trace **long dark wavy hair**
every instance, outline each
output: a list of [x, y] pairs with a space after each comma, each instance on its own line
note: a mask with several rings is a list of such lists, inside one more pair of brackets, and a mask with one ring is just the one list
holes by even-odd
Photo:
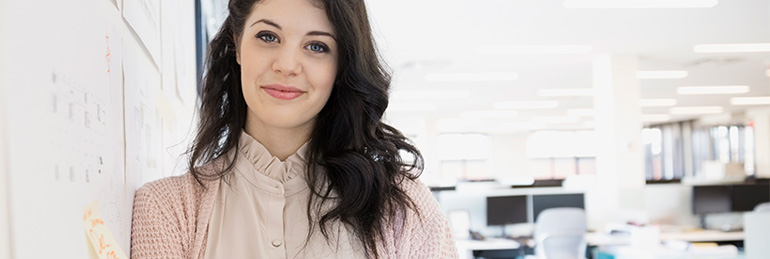
[[[324, 9], [334, 28], [339, 48], [339, 66], [331, 96], [316, 118], [307, 153], [308, 184], [311, 190], [308, 206], [308, 219], [312, 230], [318, 224], [324, 237], [329, 240], [331, 223], [338, 221], [346, 224], [363, 244], [366, 253], [378, 259], [377, 240], [383, 240], [383, 229], [390, 226], [397, 215], [406, 215], [407, 209], [419, 213], [413, 201], [400, 186], [401, 182], [415, 180], [423, 170], [423, 159], [420, 153], [401, 132], [381, 121], [388, 104], [388, 90], [390, 86], [390, 75], [383, 66], [376, 51], [366, 10], [363, 0], [311, 0]], [[236, 43], [233, 36], [241, 38], [246, 20], [257, 0], [231, 0], [228, 5], [229, 14], [215, 38], [210, 42], [201, 94], [200, 121], [196, 137], [189, 150], [189, 171], [202, 186], [203, 181], [221, 179], [230, 173], [235, 163], [235, 158], [220, 170], [212, 174], [198, 168], [219, 158], [238, 146], [240, 136], [246, 121], [247, 106], [241, 87], [240, 67], [236, 61]], [[408, 152], [413, 158], [412, 163], [401, 157], [400, 151]], [[326, 202], [333, 204], [330, 209], [321, 209]]]

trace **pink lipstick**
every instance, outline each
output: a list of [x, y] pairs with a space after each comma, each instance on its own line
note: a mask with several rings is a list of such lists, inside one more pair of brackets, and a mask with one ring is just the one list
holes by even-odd
[[273, 84], [271, 85], [263, 85], [261, 88], [267, 92], [270, 95], [278, 99], [287, 100], [295, 99], [306, 92], [297, 88], [288, 86], [284, 86], [279, 84]]

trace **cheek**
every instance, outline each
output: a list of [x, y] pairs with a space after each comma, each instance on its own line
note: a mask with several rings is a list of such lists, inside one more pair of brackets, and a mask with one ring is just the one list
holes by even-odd
[[324, 94], [327, 100], [333, 88], [336, 78], [337, 71], [336, 67], [336, 63], [332, 64], [328, 64], [318, 68], [321, 68], [313, 75], [316, 87], [317, 87], [316, 91]]
[[264, 56], [261, 58], [259, 58], [259, 55], [255, 55], [251, 53], [242, 53], [240, 59], [240, 63], [241, 79], [252, 79], [260, 76], [264, 73], [267, 68], [269, 68], [267, 63], [262, 60], [265, 60]]

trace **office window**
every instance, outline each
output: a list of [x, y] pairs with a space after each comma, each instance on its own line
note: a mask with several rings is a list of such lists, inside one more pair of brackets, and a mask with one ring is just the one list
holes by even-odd
[[698, 137], [693, 139], [693, 166], [695, 169], [692, 175], [697, 177], [703, 170], [702, 165], [704, 161], [713, 160], [719, 161], [725, 163], [743, 163], [744, 170], [747, 176], [755, 175], [754, 140], [753, 127], [750, 125], [722, 125], [711, 127], [699, 128], [695, 130], [694, 135], [697, 133]]
[[450, 181], [458, 179], [465, 180], [478, 180], [491, 179], [487, 161], [485, 160], [449, 160], [440, 162], [442, 180]]
[[489, 170], [488, 161], [491, 150], [491, 143], [488, 135], [475, 133], [463, 133], [461, 134], [445, 134], [439, 135], [437, 144], [437, 154], [440, 162], [441, 178], [446, 179], [475, 180], [487, 179], [491, 178]]
[[747, 175], [754, 175], [754, 166], [753, 130], [752, 126], [736, 125], [726, 125], [702, 127], [694, 127], [693, 121], [686, 121], [652, 126], [642, 130], [641, 139], [644, 156], [645, 172], [647, 181], [672, 180], [680, 179], [685, 176], [696, 177], [703, 171], [703, 162], [713, 160], [725, 163], [743, 163]]
[[531, 134], [527, 141], [527, 154], [531, 161], [531, 175], [536, 180], [541, 180], [564, 179], [570, 175], [583, 174], [595, 174], [595, 145], [596, 137], [594, 131], [541, 131]]
[[646, 179], [651, 180], [651, 179], [658, 180], [664, 179], [664, 148], [663, 129], [660, 127], [644, 129], [643, 128], [641, 136], [641, 141], [644, 151], [645, 171]]
[[568, 176], [577, 174], [577, 163], [576, 158], [553, 158], [553, 172], [554, 176], [553, 179], [563, 179]]
[[664, 181], [681, 179], [690, 167], [685, 165], [685, 161], [691, 161], [685, 158], [685, 153], [690, 153], [689, 147], [684, 144], [685, 142], [684, 136], [690, 136], [691, 122], [679, 122], [653, 126], [653, 127], [643, 129], [641, 135], [641, 140], [644, 157], [645, 173], [647, 181]]
[[571, 175], [578, 175], [595, 174], [596, 167], [595, 166], [595, 157], [570, 157], [566, 158], [539, 158], [531, 160], [531, 175], [536, 180], [562, 180]]
[[530, 163], [531, 169], [531, 176], [536, 180], [543, 180], [554, 179], [554, 173], [552, 159], [550, 158], [546, 158], [544, 159], [532, 159]]

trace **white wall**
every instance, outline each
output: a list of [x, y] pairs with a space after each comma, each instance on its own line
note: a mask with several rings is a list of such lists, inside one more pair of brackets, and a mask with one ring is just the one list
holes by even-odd
[[[9, 211], [6, 209], [9, 207], [8, 202], [9, 199], [8, 194], [9, 191], [7, 186], [8, 182], [8, 169], [5, 161], [6, 159], [6, 155], [4, 149], [0, 147], [0, 258], [10, 258], [12, 251], [11, 252], [10, 233], [10, 226]], [[0, 87], [6, 85], [4, 72], [6, 71], [5, 63], [6, 57], [5, 53], [6, 49], [4, 45], [5, 37], [0, 37]], [[7, 144], [4, 131], [5, 127], [5, 121], [4, 110], [0, 109], [0, 146], [6, 146]], [[5, 35], [5, 26], [9, 23], [0, 22], [0, 35]], [[0, 15], [4, 15], [5, 9], [4, 5], [5, 1], [0, 0]], [[0, 100], [4, 99], [3, 91], [0, 91]]]
[[530, 169], [531, 171], [530, 160], [527, 156], [526, 149], [526, 143], [529, 133], [520, 133], [516, 134], [496, 134], [490, 135], [490, 140], [492, 144], [491, 156], [488, 162], [492, 174], [496, 179], [504, 180], [513, 177], [522, 177], [531, 176]]

